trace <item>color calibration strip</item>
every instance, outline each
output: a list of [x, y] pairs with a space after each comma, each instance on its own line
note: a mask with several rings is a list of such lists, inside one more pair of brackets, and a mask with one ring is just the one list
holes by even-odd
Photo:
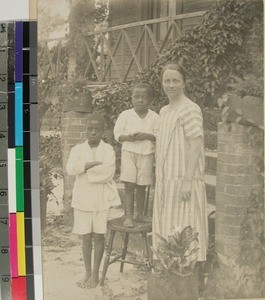
[[40, 226], [39, 170], [38, 161], [38, 127], [37, 104], [37, 21], [24, 22], [19, 21], [15, 22], [0, 23], [0, 154], [0, 242], [1, 252], [0, 256], [1, 294], [0, 299], [17, 299], [21, 300], [28, 299], [43, 299], [42, 278]]

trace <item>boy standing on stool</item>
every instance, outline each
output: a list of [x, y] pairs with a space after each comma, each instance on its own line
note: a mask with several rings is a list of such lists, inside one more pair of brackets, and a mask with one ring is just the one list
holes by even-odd
[[133, 87], [132, 94], [132, 100], [133, 108], [122, 112], [117, 119], [114, 129], [114, 135], [116, 140], [122, 144], [121, 167], [121, 171], [120, 180], [124, 182], [125, 186], [125, 212], [124, 227], [133, 227], [134, 225], [132, 215], [133, 217], [134, 201], [134, 193], [136, 188], [136, 199], [137, 215], [135, 219], [137, 221], [145, 221], [143, 216], [145, 193], [146, 186], [151, 185], [153, 178], [153, 170], [156, 134], [158, 133], [159, 118], [158, 114], [148, 108], [152, 100], [153, 91], [149, 84], [140, 84]]
[[[119, 205], [120, 201], [116, 187], [112, 179], [115, 173], [115, 154], [111, 145], [107, 144], [101, 140], [105, 125], [103, 117], [97, 114], [88, 115], [87, 122], [87, 139], [84, 143], [74, 146], [71, 150], [66, 167], [67, 173], [76, 176], [73, 191], [72, 206], [74, 209], [74, 225], [73, 232], [82, 236], [82, 249], [86, 273], [83, 279], [77, 283], [80, 287], [87, 288], [95, 288], [99, 281], [99, 269], [104, 251], [104, 235], [107, 230], [108, 213], [110, 206]], [[91, 267], [92, 245], [92, 239], [94, 239], [94, 261], [93, 272]]]

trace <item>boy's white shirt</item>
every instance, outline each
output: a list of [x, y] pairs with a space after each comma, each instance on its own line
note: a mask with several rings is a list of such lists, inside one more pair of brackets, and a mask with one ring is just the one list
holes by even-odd
[[[111, 145], [106, 143], [101, 140], [94, 155], [87, 141], [72, 148], [67, 162], [66, 169], [68, 175], [77, 176], [74, 185], [72, 199], [72, 207], [84, 211], [96, 211], [105, 210], [112, 206], [120, 205], [121, 203], [115, 182], [113, 180], [116, 168], [115, 163], [115, 153]], [[103, 164], [90, 168], [85, 173], [85, 163], [94, 161], [101, 161]]]
[[[150, 133], [156, 136], [158, 132], [159, 128], [159, 115], [153, 111], [149, 109], [147, 115], [143, 119], [139, 117], [133, 108], [128, 110], [123, 111], [119, 116], [116, 122], [114, 129], [114, 135], [117, 142], [119, 138], [122, 135], [132, 134], [138, 132]], [[122, 150], [124, 150], [144, 155], [150, 154], [155, 152], [155, 142], [147, 140], [143, 141], [139, 141], [129, 142], [127, 141], [122, 143]]]

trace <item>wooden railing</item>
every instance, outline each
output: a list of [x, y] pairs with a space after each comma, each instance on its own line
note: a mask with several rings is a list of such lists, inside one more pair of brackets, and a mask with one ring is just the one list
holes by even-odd
[[44, 41], [39, 42], [38, 66], [38, 70], [39, 78], [43, 79], [52, 78], [50, 79], [57, 78], [67, 77], [68, 58], [67, 47], [67, 42], [66, 38], [62, 37], [63, 38], [48, 39]]
[[[166, 46], [177, 38], [185, 29], [184, 23], [191, 19], [200, 19], [205, 13], [205, 11], [201, 11], [169, 17], [149, 20], [117, 26], [97, 31], [88, 32], [83, 37], [83, 45], [88, 58], [84, 63], [84, 68], [83, 75], [88, 78], [88, 82], [99, 83], [108, 83], [113, 81], [124, 82], [134, 78], [136, 74], [142, 71], [149, 66], [152, 61], [159, 57]], [[41, 48], [42, 62], [45, 56], [45, 61], [41, 67], [44, 78], [48, 76], [57, 76], [65, 66], [59, 55], [61, 42], [62, 41], [58, 41], [58, 47], [53, 47], [53, 53], [49, 52], [48, 41], [46, 41]]]

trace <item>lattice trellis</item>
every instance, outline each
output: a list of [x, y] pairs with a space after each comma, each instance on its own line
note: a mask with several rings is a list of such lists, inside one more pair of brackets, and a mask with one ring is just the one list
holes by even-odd
[[43, 42], [39, 44], [39, 51], [38, 61], [39, 71], [39, 75], [42, 79], [53, 78], [61, 78], [66, 76], [68, 62], [67, 45], [65, 42], [65, 39], [59, 39], [54, 40], [48, 40]]
[[[192, 13], [179, 15], [172, 17], [163, 18], [128, 24], [114, 27], [99, 31], [87, 33], [84, 37], [84, 41], [87, 51], [89, 59], [87, 63], [87, 67], [85, 72], [85, 76], [92, 70], [95, 74], [97, 82], [102, 83], [111, 81], [114, 76], [116, 81], [123, 82], [129, 80], [129, 74], [134, 66], [135, 73], [142, 72], [154, 60], [160, 56], [166, 45], [182, 33], [180, 22], [185, 19], [202, 17], [206, 11]], [[91, 36], [95, 42], [93, 46], [88, 42], [88, 38], [91, 42]], [[114, 41], [113, 45], [110, 44]]]
[[[93, 76], [93, 83], [108, 83], [112, 81], [124, 82], [130, 80], [138, 73], [143, 71], [153, 61], [160, 56], [166, 45], [175, 39], [181, 34], [183, 30], [181, 24], [184, 20], [192, 18], [200, 18], [205, 14], [205, 10], [191, 13], [127, 24], [106, 29], [87, 33], [83, 38], [83, 45], [87, 55], [87, 61], [84, 61], [85, 70], [83, 76], [88, 78], [89, 82]], [[66, 46], [65, 40], [61, 39], [56, 41], [52, 40], [46, 41], [42, 43], [40, 48], [39, 63], [42, 78], [52, 78], [65, 76], [67, 68], [67, 55], [62, 55], [62, 48], [67, 52], [67, 46], [62, 47], [63, 41]], [[48, 43], [56, 43], [51, 47]]]

